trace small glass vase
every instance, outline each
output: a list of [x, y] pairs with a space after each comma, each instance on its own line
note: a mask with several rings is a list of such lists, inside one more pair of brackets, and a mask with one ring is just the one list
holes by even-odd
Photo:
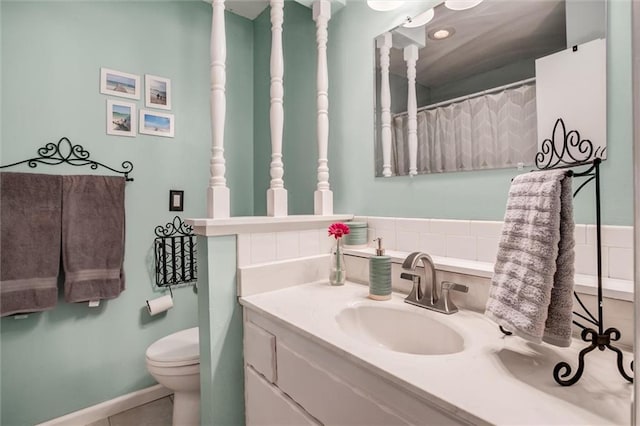
[[342, 238], [338, 238], [335, 245], [332, 250], [331, 257], [330, 282], [331, 286], [340, 286], [345, 284], [346, 278], [346, 272], [343, 248]]

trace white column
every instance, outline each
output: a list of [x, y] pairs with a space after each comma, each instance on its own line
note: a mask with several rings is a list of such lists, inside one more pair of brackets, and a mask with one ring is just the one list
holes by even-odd
[[211, 66], [210, 64], [211, 92], [210, 100], [211, 106], [212, 146], [212, 156], [210, 160], [210, 177], [207, 192], [207, 209], [209, 218], [228, 218], [230, 214], [230, 192], [226, 185], [225, 172], [224, 145], [224, 131], [226, 108], [225, 84], [226, 80], [226, 42], [224, 13], [225, 9], [225, 0], [212, 0], [212, 25], [210, 46]]
[[388, 177], [392, 175], [391, 170], [391, 100], [389, 76], [390, 49], [392, 45], [392, 34], [388, 32], [381, 35], [376, 38], [376, 44], [380, 51], [381, 82], [380, 95], [381, 117], [381, 134], [382, 142], [383, 168], [382, 172], [384, 177]]
[[330, 188], [329, 179], [328, 156], [329, 128], [328, 107], [329, 109], [328, 87], [327, 45], [328, 35], [327, 27], [331, 16], [331, 4], [329, 0], [316, 0], [313, 4], [313, 18], [316, 23], [317, 61], [317, 132], [318, 154], [317, 185], [317, 189], [314, 193], [314, 215], [333, 215], [333, 194]]
[[409, 159], [409, 175], [413, 176], [417, 175], [417, 110], [416, 87], [416, 64], [418, 57], [418, 46], [414, 44], [404, 47], [404, 59], [407, 64], [408, 94], [407, 108], [408, 116], [408, 137]]
[[282, 32], [284, 0], [270, 0], [271, 10], [270, 14], [272, 27], [271, 26], [272, 39], [270, 65], [271, 79], [270, 93], [271, 97], [270, 110], [270, 121], [272, 153], [270, 167], [270, 174], [271, 178], [270, 187], [267, 191], [267, 216], [287, 216], [288, 210], [287, 192], [284, 186], [283, 176], [284, 172], [282, 158], [282, 148], [284, 117], [283, 106], [283, 80], [284, 64], [282, 42]]

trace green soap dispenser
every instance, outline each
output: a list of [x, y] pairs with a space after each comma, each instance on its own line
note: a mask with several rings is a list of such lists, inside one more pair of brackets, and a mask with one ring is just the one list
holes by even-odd
[[369, 298], [375, 300], [390, 300], [392, 288], [391, 281], [391, 260], [390, 256], [384, 255], [384, 250], [382, 247], [382, 238], [376, 238], [373, 242], [377, 241], [376, 255], [370, 258], [369, 269]]

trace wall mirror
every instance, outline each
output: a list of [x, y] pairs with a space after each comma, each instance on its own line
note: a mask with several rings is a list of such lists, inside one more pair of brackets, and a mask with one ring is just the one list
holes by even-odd
[[[550, 138], [551, 128], [543, 135], [538, 135], [537, 92], [536, 60], [571, 51], [572, 47], [598, 39], [604, 50], [606, 30], [606, 0], [485, 0], [470, 9], [453, 10], [441, 4], [376, 37], [374, 44], [376, 62], [375, 71], [375, 176], [391, 176], [532, 166], [541, 138]], [[606, 53], [603, 49], [601, 59], [603, 99], [600, 106], [606, 120]], [[426, 16], [429, 21], [422, 26], [419, 21]]]

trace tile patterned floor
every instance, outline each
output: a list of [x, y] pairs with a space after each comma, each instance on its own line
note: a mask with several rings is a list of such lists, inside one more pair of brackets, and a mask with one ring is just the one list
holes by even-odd
[[171, 426], [172, 422], [172, 416], [173, 404], [172, 399], [173, 395], [171, 395], [132, 409], [117, 414], [105, 419], [92, 423], [86, 426]]

